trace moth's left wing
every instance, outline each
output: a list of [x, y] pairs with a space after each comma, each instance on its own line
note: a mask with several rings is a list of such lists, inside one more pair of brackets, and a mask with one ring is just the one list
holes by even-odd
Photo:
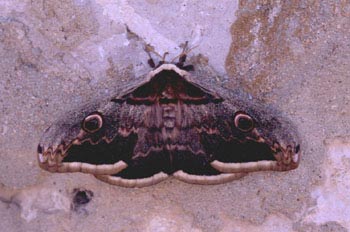
[[137, 140], [136, 130], [141, 121], [137, 121], [137, 112], [135, 112], [129, 107], [109, 101], [103, 101], [93, 104], [89, 104], [78, 110], [68, 113], [46, 130], [42, 137], [38, 146], [38, 159], [40, 167], [51, 172], [80, 172], [94, 174], [114, 174], [119, 172], [127, 167], [125, 160], [129, 159], [132, 153]]

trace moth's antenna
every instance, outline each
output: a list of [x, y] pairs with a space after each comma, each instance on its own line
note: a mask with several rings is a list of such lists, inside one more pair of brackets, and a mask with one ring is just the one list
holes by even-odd
[[162, 58], [162, 61], [164, 64], [166, 56], [170, 53], [169, 52], [165, 52]]
[[163, 60], [164, 59], [164, 55], [163, 57], [158, 53], [155, 51], [154, 47], [149, 44], [146, 44], [144, 48], [145, 51], [149, 57], [148, 61], [148, 65], [149, 64], [151, 68], [155, 68], [156, 66], [154, 61], [151, 55], [151, 53], [155, 54], [157, 56], [161, 59]]
[[165, 63], [165, 60], [166, 56], [170, 53], [166, 52], [164, 53], [162, 57], [159, 53], [157, 53], [154, 48], [154, 47], [149, 44], [148, 44], [146, 45], [145, 45], [144, 49], [146, 53], [147, 53], [149, 57], [148, 64], [153, 68], [157, 67], [156, 66], [152, 57], [151, 54], [152, 53], [159, 57], [161, 60], [158, 65], [159, 66]]
[[176, 66], [182, 69], [188, 70], [192, 70], [194, 69], [192, 65], [190, 65], [184, 66], [185, 60], [186, 62], [187, 54], [197, 47], [199, 46], [197, 45], [191, 48], [188, 47], [188, 41], [187, 41], [183, 44], [179, 46], [183, 48], [183, 49], [181, 53], [172, 60], [171, 63], [173, 63], [178, 57], [179, 61], [176, 64]]

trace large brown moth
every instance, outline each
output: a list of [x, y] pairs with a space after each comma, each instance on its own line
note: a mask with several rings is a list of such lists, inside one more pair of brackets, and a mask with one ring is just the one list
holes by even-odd
[[157, 183], [171, 176], [182, 181], [195, 184], [219, 184], [240, 178], [249, 172], [260, 171], [285, 171], [297, 168], [300, 158], [300, 145], [293, 124], [272, 107], [265, 106], [251, 99], [241, 91], [226, 89], [214, 81], [212, 77], [191, 71], [191, 66], [185, 66], [186, 51], [185, 49], [177, 63], [168, 63], [162, 62], [156, 67], [150, 62], [154, 69], [144, 77], [116, 91], [115, 95], [104, 101], [92, 103], [70, 113], [55, 123], [45, 131], [38, 146], [38, 159], [40, 167], [51, 172], [80, 172], [92, 174], [100, 180], [116, 185], [127, 187], [142, 187]]

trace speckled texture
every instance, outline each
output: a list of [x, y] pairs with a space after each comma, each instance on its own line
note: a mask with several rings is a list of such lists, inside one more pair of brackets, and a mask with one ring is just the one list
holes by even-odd
[[[347, 1], [275, 1], [271, 4], [266, 1], [242, 1], [237, 5], [225, 0], [220, 4], [185, 1], [139, 1], [79, 0], [63, 1], [59, 4], [52, 0], [32, 1], [5, 1], [0, 2], [0, 122], [1, 169], [0, 182], [8, 187], [7, 191], [2, 189], [0, 197], [8, 203], [0, 203], [1, 229], [5, 231], [221, 231], [266, 231], [282, 228], [286, 231], [346, 231], [350, 229], [340, 210], [334, 210], [331, 218], [320, 210], [333, 203], [323, 201], [322, 194], [329, 194], [348, 210], [350, 198], [332, 190], [334, 184], [347, 187], [343, 180], [349, 179], [348, 164], [350, 125], [350, 56], [349, 29], [350, 5]], [[193, 50], [194, 54], [201, 53], [208, 64], [214, 67], [229, 87], [237, 87], [238, 82], [254, 96], [276, 105], [289, 116], [297, 126], [303, 142], [303, 158], [300, 167], [294, 171], [283, 173], [270, 172], [253, 174], [228, 184], [213, 186], [188, 185], [175, 180], [170, 180], [151, 187], [140, 189], [128, 189], [107, 185], [88, 175], [80, 174], [51, 174], [38, 169], [35, 152], [37, 143], [44, 129], [62, 113], [98, 96], [110, 93], [116, 83], [125, 82], [149, 71], [147, 57], [142, 48], [142, 42], [151, 43], [160, 53], [171, 51], [173, 56], [177, 55], [179, 50], [177, 46], [187, 40], [200, 47]], [[94, 192], [93, 198], [84, 208], [84, 213], [75, 212], [64, 202], [71, 202], [74, 188], [83, 188]], [[345, 165], [339, 167], [333, 158], [340, 155]], [[25, 205], [33, 217], [26, 217]], [[332, 183], [329, 176], [336, 178]]]

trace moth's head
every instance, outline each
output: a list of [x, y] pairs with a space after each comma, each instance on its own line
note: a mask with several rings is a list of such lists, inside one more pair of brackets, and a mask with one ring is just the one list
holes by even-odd
[[176, 62], [171, 61], [167, 62], [165, 61], [161, 61], [156, 65], [155, 65], [153, 60], [149, 60], [149, 65], [155, 70], [162, 66], [162, 65], [171, 64], [184, 71], [194, 71], [194, 65], [190, 64], [185, 64], [186, 56], [184, 53], [183, 57], [185, 58], [180, 58], [180, 61]]
[[[169, 53], [167, 52], [164, 53], [163, 56], [156, 52], [153, 46], [149, 45], [145, 45], [145, 50], [149, 57], [148, 63], [150, 67], [151, 67], [155, 70], [165, 64], [171, 64], [184, 71], [193, 71], [195, 67], [191, 64], [186, 64], [187, 54], [197, 46], [195, 46], [191, 48], [188, 46], [188, 41], [185, 42], [179, 46], [183, 49], [180, 54], [169, 61], [166, 60], [166, 58]], [[157, 65], [151, 55], [151, 53], [155, 54], [157, 57], [161, 59]]]

